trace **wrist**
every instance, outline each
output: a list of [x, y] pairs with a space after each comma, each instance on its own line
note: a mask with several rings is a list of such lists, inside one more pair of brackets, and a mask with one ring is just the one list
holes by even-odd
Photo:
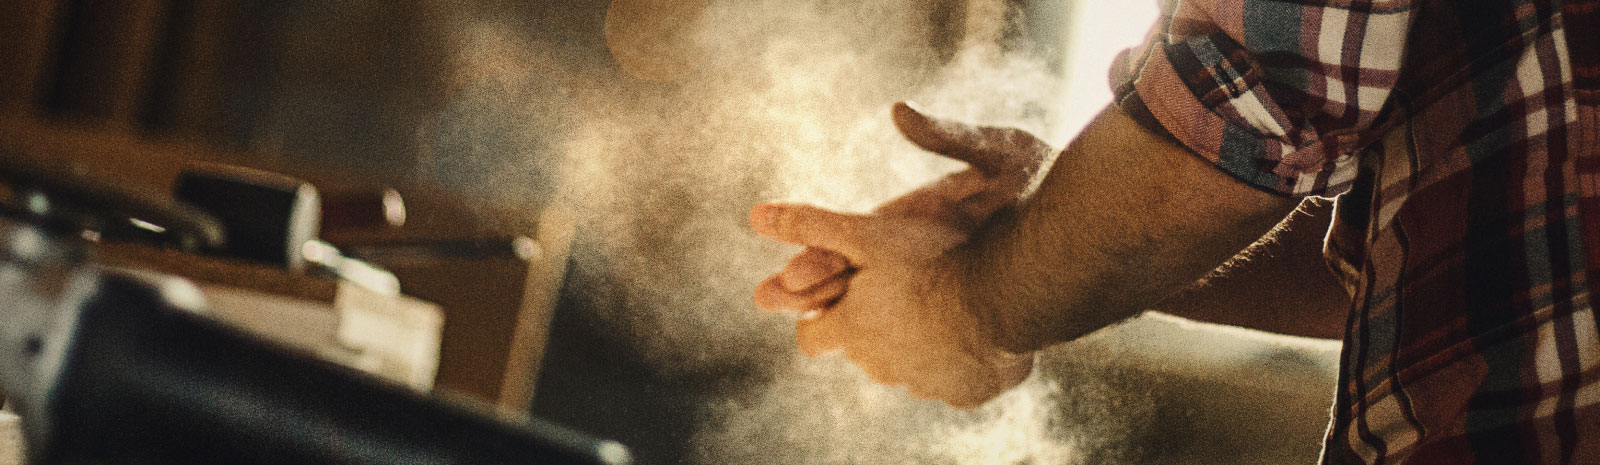
[[974, 322], [975, 334], [981, 344], [1013, 354], [1027, 354], [1042, 348], [1030, 339], [1024, 331], [1020, 331], [1014, 321], [1014, 311], [992, 284], [994, 275], [986, 271], [980, 252], [972, 247], [959, 247], [942, 257], [947, 262], [944, 286], [951, 290], [958, 307]]

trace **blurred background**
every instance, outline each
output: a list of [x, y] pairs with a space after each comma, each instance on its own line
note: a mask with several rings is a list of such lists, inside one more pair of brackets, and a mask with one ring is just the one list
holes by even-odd
[[1142, 40], [1157, 16], [1154, 2], [1097, 2], [1082, 0], [631, 0], [437, 1], [415, 0], [7, 0], [0, 7], [0, 127], [3, 154], [63, 164], [140, 189], [166, 191], [182, 165], [199, 160], [289, 173], [330, 194], [392, 188], [405, 195], [409, 219], [400, 231], [324, 233], [329, 242], [351, 248], [376, 241], [537, 239], [541, 254], [459, 259], [418, 271], [394, 264], [405, 292], [442, 306], [445, 323], [436, 386], [624, 442], [644, 463], [775, 464], [1313, 463], [1333, 390], [1337, 342], [1294, 339], [1149, 315], [1048, 352], [1039, 372], [1022, 387], [973, 412], [957, 412], [872, 383], [842, 359], [805, 359], [792, 348], [792, 320], [755, 311], [748, 293], [797, 248], [759, 239], [744, 226], [750, 206], [780, 198], [861, 211], [958, 167], [902, 142], [887, 118], [891, 102], [911, 99], [933, 114], [1029, 129], [1061, 147], [1111, 98], [1105, 77], [1113, 54]]

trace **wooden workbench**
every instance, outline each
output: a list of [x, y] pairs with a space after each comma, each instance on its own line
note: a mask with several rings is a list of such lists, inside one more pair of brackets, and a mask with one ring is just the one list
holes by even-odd
[[0, 465], [18, 465], [22, 464], [23, 444], [19, 419], [14, 414], [7, 412], [0, 412]]
[[[509, 240], [523, 236], [533, 242], [535, 253], [525, 256], [445, 257], [431, 261], [375, 262], [397, 274], [404, 293], [439, 305], [444, 315], [442, 343], [435, 386], [473, 396], [511, 412], [524, 412], [530, 407], [555, 300], [564, 278], [575, 227], [569, 213], [557, 205], [539, 209], [539, 213], [481, 210], [469, 201], [428, 186], [394, 186], [406, 196], [408, 218], [405, 228], [369, 235], [324, 236], [340, 247], [385, 242], [416, 242], [482, 239]], [[183, 169], [249, 158], [201, 144], [153, 140], [129, 134], [0, 114], [0, 151], [37, 161], [71, 164], [74, 171], [86, 177], [115, 180], [120, 187], [149, 192], [166, 192]], [[303, 178], [327, 192], [353, 186], [362, 176], [326, 171], [296, 171], [294, 166], [254, 166]], [[165, 270], [206, 282], [208, 277], [169, 268]]]

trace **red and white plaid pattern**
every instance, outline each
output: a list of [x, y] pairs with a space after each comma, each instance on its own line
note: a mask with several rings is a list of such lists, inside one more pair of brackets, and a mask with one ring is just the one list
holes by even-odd
[[1172, 137], [1244, 183], [1279, 194], [1339, 196], [1326, 250], [1330, 263], [1354, 297], [1343, 352], [1341, 381], [1324, 452], [1323, 463], [1600, 463], [1600, 337], [1586, 277], [1600, 266], [1600, 30], [1600, 0], [1397, 0], [1391, 1], [1247, 0], [1169, 0], [1148, 44], [1126, 53], [1112, 72], [1121, 107], [1152, 129]]

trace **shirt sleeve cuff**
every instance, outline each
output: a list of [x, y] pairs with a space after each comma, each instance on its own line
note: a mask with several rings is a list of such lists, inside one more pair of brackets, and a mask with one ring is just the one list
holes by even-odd
[[1196, 36], [1174, 45], [1155, 41], [1141, 48], [1123, 52], [1112, 72], [1118, 107], [1155, 133], [1171, 138], [1242, 182], [1262, 190], [1281, 195], [1335, 195], [1348, 189], [1356, 171], [1356, 157], [1338, 147], [1353, 145], [1353, 137], [1319, 137], [1313, 129], [1288, 119], [1266, 88], [1247, 51], [1222, 34]]

